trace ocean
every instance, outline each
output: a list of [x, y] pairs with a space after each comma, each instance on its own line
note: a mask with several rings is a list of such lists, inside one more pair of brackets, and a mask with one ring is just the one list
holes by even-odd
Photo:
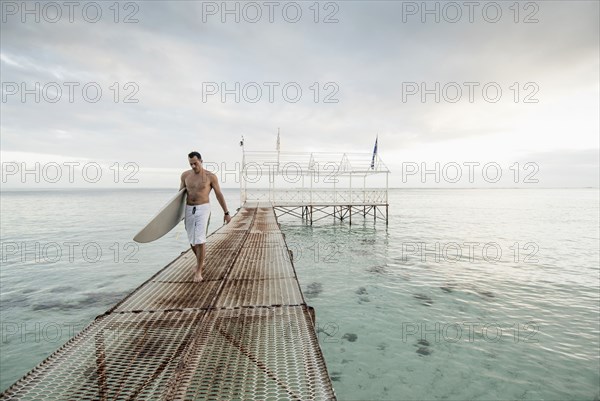
[[[600, 396], [600, 202], [598, 189], [390, 189], [389, 223], [353, 217], [353, 225], [325, 218], [311, 226], [292, 216], [279, 218], [306, 300], [316, 310], [317, 334], [339, 400], [598, 400]], [[189, 247], [182, 224], [160, 240], [147, 244], [134, 244], [132, 237], [174, 193], [174, 189], [74, 189], [34, 191], [5, 191], [1, 192], [0, 347], [0, 388], [8, 387], [71, 337]], [[231, 212], [239, 206], [239, 190], [223, 190]], [[220, 207], [212, 196], [213, 216], [221, 216]], [[213, 217], [208, 231], [215, 231], [222, 222]]]

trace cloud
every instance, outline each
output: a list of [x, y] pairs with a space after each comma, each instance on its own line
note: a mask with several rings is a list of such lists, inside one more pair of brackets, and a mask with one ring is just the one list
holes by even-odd
[[[273, 12], [273, 22], [268, 21], [268, 10], [262, 6], [262, 17], [256, 24], [247, 21], [253, 10], [244, 3], [226, 3], [239, 9], [240, 23], [234, 23], [235, 14], [221, 14], [221, 2], [145, 2], [120, 11], [118, 24], [113, 11], [103, 4], [102, 20], [89, 24], [76, 12], [74, 21], [22, 23], [19, 14], [2, 24], [1, 68], [3, 77], [2, 150], [14, 152], [42, 152], [96, 159], [130, 160], [150, 168], [168, 168], [178, 165], [190, 149], [200, 149], [214, 160], [239, 161], [238, 140], [243, 133], [248, 143], [272, 151], [277, 128], [281, 128], [283, 146], [296, 151], [327, 149], [370, 152], [374, 136], [380, 134], [382, 157], [407, 151], [425, 155], [427, 149], [442, 147], [452, 154], [485, 154], [493, 146], [508, 160], [533, 152], [559, 152], [563, 149], [597, 151], [599, 78], [598, 2], [530, 2], [536, 9], [519, 2], [519, 14], [502, 2], [502, 18], [496, 24], [487, 21], [481, 11], [487, 2], [475, 10], [472, 23], [463, 4], [459, 22], [448, 22], [447, 3], [428, 3], [428, 7], [440, 7], [440, 22], [431, 14], [407, 14], [406, 6], [424, 7], [422, 2], [373, 2], [320, 3], [318, 16], [308, 3], [300, 3], [303, 14], [299, 23], [286, 22], [282, 2]], [[7, 94], [7, 83], [32, 89], [38, 81], [41, 86], [41, 101], [35, 102], [35, 95]], [[97, 86], [103, 92], [97, 103], [88, 100], [83, 90], [87, 83], [91, 96]], [[57, 97], [53, 82], [63, 91], [59, 102], [51, 103], [46, 98]], [[502, 92], [497, 102], [485, 98], [498, 87]], [[75, 82], [72, 103], [65, 82]], [[296, 103], [289, 100], [299, 86], [302, 95]], [[220, 90], [214, 95], [206, 95], [207, 83]], [[206, 12], [211, 4], [220, 8], [215, 15]], [[138, 23], [122, 23], [128, 15], [138, 19]], [[419, 91], [411, 96], [406, 92], [414, 83]], [[322, 23], [327, 16], [338, 19], [338, 23]], [[534, 23], [522, 23], [527, 16], [539, 20]], [[254, 104], [258, 87], [262, 96]], [[457, 102], [455, 88], [462, 90]], [[223, 88], [229, 91], [222, 103]]]

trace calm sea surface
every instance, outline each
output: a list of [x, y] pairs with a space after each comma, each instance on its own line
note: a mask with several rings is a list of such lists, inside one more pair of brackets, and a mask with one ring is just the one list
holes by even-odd
[[[501, 189], [461, 190], [391, 190], [389, 226], [354, 216], [352, 226], [327, 218], [310, 227], [291, 217], [280, 218], [306, 300], [316, 309], [318, 336], [339, 400], [464, 400], [468, 399], [489, 400], [598, 400], [600, 396], [600, 328], [599, 193], [597, 189]], [[1, 303], [0, 388], [6, 388], [75, 334], [189, 247], [182, 224], [157, 242], [137, 245], [130, 239], [173, 194], [174, 190], [58, 190], [1, 192], [1, 242], [0, 299]], [[238, 190], [224, 190], [231, 211], [240, 205]], [[213, 217], [221, 215], [217, 201], [212, 198]], [[210, 232], [221, 224], [212, 218]]]

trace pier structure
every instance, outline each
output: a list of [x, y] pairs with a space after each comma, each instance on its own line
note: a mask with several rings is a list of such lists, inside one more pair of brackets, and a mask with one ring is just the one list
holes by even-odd
[[188, 249], [113, 307], [104, 313], [0, 395], [1, 400], [336, 400], [333, 388], [317, 338], [314, 311], [307, 305], [301, 290], [293, 263], [293, 256], [288, 248], [271, 205], [247, 202], [230, 223], [208, 237], [206, 247], [206, 261], [203, 283], [193, 283], [196, 258], [192, 251]]
[[353, 216], [385, 221], [387, 226], [389, 207], [388, 196], [390, 171], [377, 154], [360, 153], [296, 152], [264, 151], [243, 151], [240, 176], [241, 203], [250, 202], [268, 202], [274, 209], [277, 216], [290, 215], [298, 217], [311, 224], [323, 219], [329, 219], [352, 222]]

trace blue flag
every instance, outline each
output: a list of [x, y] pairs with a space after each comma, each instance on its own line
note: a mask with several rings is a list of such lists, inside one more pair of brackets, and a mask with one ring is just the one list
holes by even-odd
[[378, 138], [377, 136], [376, 138], [375, 144], [374, 146], [372, 159], [370, 168], [373, 169], [375, 168], [375, 159], [377, 154]]

